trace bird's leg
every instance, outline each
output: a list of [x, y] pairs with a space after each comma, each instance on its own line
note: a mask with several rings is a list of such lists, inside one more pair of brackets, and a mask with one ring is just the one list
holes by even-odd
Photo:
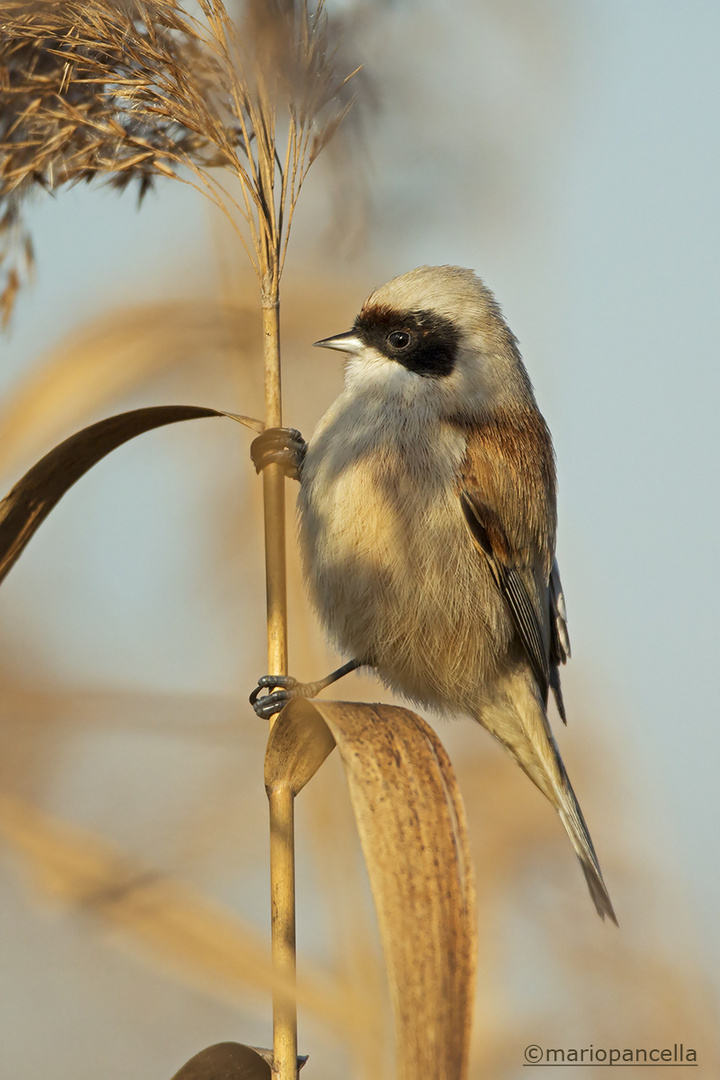
[[286, 476], [291, 479], [300, 480], [303, 462], [307, 449], [307, 445], [300, 432], [292, 428], [269, 428], [253, 441], [250, 448], [251, 457], [258, 473], [269, 464], [279, 464]]
[[[260, 678], [249, 699], [257, 715], [263, 719], [268, 719], [283, 708], [292, 699], [298, 697], [313, 698], [321, 691], [347, 674], [365, 665], [363, 660], [351, 660], [321, 680], [309, 683], [301, 683], [291, 676], [273, 676], [267, 675]], [[262, 690], [270, 690], [271, 692], [260, 697]]]

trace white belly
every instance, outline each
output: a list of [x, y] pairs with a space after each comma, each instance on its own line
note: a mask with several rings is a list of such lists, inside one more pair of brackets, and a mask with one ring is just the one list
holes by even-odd
[[410, 698], [429, 706], [466, 711], [478, 702], [482, 687], [497, 669], [499, 657], [505, 654], [509, 638], [506, 613], [483, 560], [471, 541], [454, 488], [465, 450], [465, 435], [457, 429], [441, 423], [413, 432], [411, 422], [393, 430], [381, 423], [375, 432], [342, 404], [342, 397], [324, 418], [310, 444], [304, 466], [299, 502], [300, 540], [311, 595], [327, 631], [344, 655], [372, 663], [388, 685]]

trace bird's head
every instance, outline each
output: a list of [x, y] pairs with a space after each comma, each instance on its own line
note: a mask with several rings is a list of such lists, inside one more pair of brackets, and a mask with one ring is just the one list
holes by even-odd
[[375, 291], [364, 304], [350, 331], [316, 342], [318, 346], [343, 351], [350, 357], [345, 378], [350, 389], [373, 389], [375, 394], [397, 397], [407, 406], [422, 404], [441, 416], [472, 418], [502, 408], [527, 404], [533, 400], [531, 386], [514, 339], [492, 294], [472, 270], [449, 266], [424, 266], [395, 278]]

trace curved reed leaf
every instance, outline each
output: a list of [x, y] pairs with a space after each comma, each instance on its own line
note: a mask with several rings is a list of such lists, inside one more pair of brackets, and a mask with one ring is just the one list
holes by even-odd
[[258, 431], [264, 430], [260, 421], [208, 408], [189, 406], [157, 406], [132, 410], [100, 421], [81, 430], [59, 444], [31, 468], [0, 503], [0, 582], [4, 579], [41, 523], [71, 486], [94, 465], [110, 452], [139, 434], [168, 424], [196, 418], [226, 416]]
[[[272, 1051], [231, 1042], [223, 1042], [209, 1047], [195, 1055], [173, 1076], [172, 1080], [272, 1080]], [[298, 1056], [298, 1072], [308, 1060], [307, 1056]]]
[[[477, 953], [475, 889], [463, 805], [450, 761], [436, 734], [421, 718], [404, 708], [356, 703], [293, 701], [284, 709], [276, 726], [297, 727], [296, 746], [310, 729], [309, 710], [316, 712], [326, 723], [338, 747], [343, 762], [375, 902], [393, 998], [397, 1032], [397, 1076], [402, 1080], [462, 1080], [467, 1074]], [[293, 764], [287, 775], [297, 776], [297, 766]]]
[[243, 1044], [227, 1042], [213, 1045], [201, 1051], [192, 1058], [176, 1072], [171, 1080], [217, 1080], [221, 1077], [225, 1080], [271, 1080], [272, 1068], [266, 1059], [254, 1049]]
[[327, 725], [316, 709], [314, 704], [306, 699], [299, 699], [292, 703], [292, 707], [283, 710], [270, 731], [265, 758], [265, 784], [268, 789], [284, 784], [289, 786], [293, 795], [297, 795], [313, 777], [335, 746], [335, 741]]
[[172, 1080], [219, 1080], [222, 1076], [222, 1080], [271, 1080], [272, 1074], [271, 1060], [272, 1056], [271, 1051], [263, 1051], [238, 1043], [224, 1042], [210, 1046], [196, 1054], [173, 1076]]

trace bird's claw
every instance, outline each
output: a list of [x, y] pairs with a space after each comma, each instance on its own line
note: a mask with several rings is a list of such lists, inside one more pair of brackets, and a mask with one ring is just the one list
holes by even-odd
[[306, 443], [299, 431], [293, 428], [269, 428], [253, 441], [250, 448], [251, 457], [258, 473], [269, 464], [278, 464], [290, 479], [299, 480], [307, 447]]
[[[293, 698], [302, 694], [302, 685], [293, 676], [274, 676], [266, 675], [261, 677], [251, 694], [249, 700], [257, 716], [262, 719], [269, 719], [278, 712]], [[261, 691], [271, 689], [271, 693], [260, 696]], [[281, 689], [272, 690], [276, 687]]]

